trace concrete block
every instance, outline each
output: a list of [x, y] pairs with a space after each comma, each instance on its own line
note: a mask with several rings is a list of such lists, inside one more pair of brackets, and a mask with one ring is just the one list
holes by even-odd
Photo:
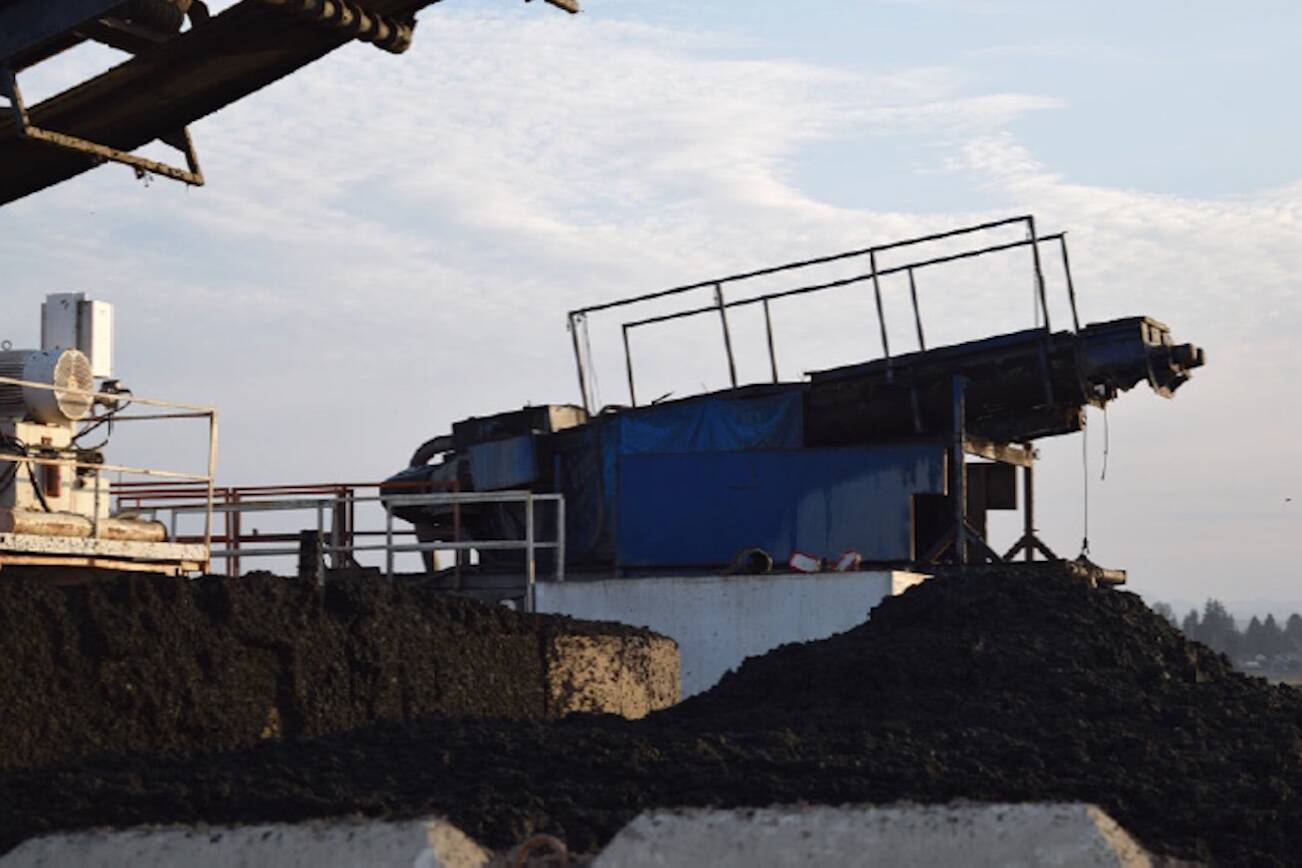
[[726, 672], [739, 666], [747, 657], [761, 655], [783, 644], [823, 639], [861, 624], [883, 598], [900, 593], [927, 578], [923, 575], [899, 571], [860, 571], [839, 573], [708, 576], [669, 576], [541, 582], [537, 585], [537, 611], [597, 621], [611, 621], [648, 628], [677, 642], [681, 660], [681, 694], [685, 698], [713, 687]]
[[161, 868], [181, 865], [187, 868], [356, 868], [363, 865], [383, 868], [484, 868], [491, 855], [459, 830], [440, 819], [397, 822], [331, 820], [292, 825], [278, 824], [235, 827], [146, 827], [123, 830], [99, 830], [49, 836], [29, 841], [0, 858], [0, 868], [51, 868], [74, 865], [84, 868]]
[[594, 868], [652, 868], [656, 866], [698, 865], [773, 868], [818, 865], [911, 868], [1053, 866], [1057, 868], [1140, 868], [1154, 864], [1147, 852], [1101, 809], [1089, 804], [988, 804], [984, 805], [912, 806], [779, 807], [748, 810], [693, 810], [646, 812], [623, 829], [593, 863]]

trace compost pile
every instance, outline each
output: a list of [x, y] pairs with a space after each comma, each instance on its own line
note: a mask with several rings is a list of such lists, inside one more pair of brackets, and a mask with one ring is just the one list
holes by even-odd
[[316, 738], [268, 742], [249, 749], [113, 757], [82, 764], [11, 773], [0, 779], [0, 849], [51, 829], [103, 824], [268, 821], [351, 814], [408, 816], [437, 812], [486, 844], [507, 847], [536, 830], [559, 834], [577, 851], [596, 849], [642, 809], [661, 806], [976, 800], [1076, 800], [1098, 803], [1156, 853], [1225, 864], [1291, 864], [1302, 849], [1302, 693], [1235, 674], [1226, 660], [1187, 640], [1131, 594], [1093, 589], [1066, 575], [1010, 573], [934, 579], [880, 605], [865, 625], [821, 642], [787, 646], [750, 661], [708, 693], [641, 721], [579, 715], [555, 722], [429, 717]]
[[261, 574], [232, 579], [208, 576], [192, 582], [136, 575], [82, 585], [55, 586], [6, 571], [0, 585], [0, 771], [112, 752], [236, 747], [279, 736], [311, 736], [360, 727], [379, 720], [413, 718], [437, 713], [525, 718], [549, 717], [546, 643], [551, 637], [591, 634], [625, 636], [650, 633], [614, 624], [599, 625], [557, 616], [535, 616], [417, 591], [376, 578], [342, 580], [318, 589], [313, 583]]

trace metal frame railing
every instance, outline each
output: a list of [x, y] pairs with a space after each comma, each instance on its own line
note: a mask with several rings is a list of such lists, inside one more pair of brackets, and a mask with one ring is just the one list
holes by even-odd
[[[703, 314], [719, 314], [730, 383], [736, 389], [738, 378], [727, 314], [729, 309], [756, 304], [762, 304], [772, 381], [778, 383], [779, 379], [770, 305], [772, 301], [871, 281], [883, 354], [888, 367], [891, 363], [891, 350], [882, 297], [881, 278], [892, 274], [907, 273], [919, 351], [927, 349], [918, 300], [915, 272], [927, 267], [1024, 247], [1031, 249], [1037, 302], [1037, 326], [1049, 334], [1050, 322], [1040, 244], [1058, 241], [1074, 331], [1080, 331], [1075, 290], [1071, 274], [1065, 232], [1038, 236], [1033, 215], [1021, 215], [848, 251], [722, 277], [575, 309], [567, 314], [582, 401], [589, 413], [595, 411], [589, 386], [592, 363], [587, 321], [591, 314], [706, 289], [713, 290], [713, 304], [625, 322], [621, 326], [630, 405], [638, 406], [629, 333], [635, 328]], [[731, 300], [725, 299], [725, 286], [763, 277], [867, 256], [869, 270], [859, 275]], [[1026, 226], [1027, 238], [917, 260], [881, 269], [876, 258], [883, 252], [1019, 225]], [[583, 347], [588, 346], [586, 363]]]
[[[201, 419], [208, 419], [208, 443], [206, 472], [201, 474], [153, 468], [91, 462], [65, 458], [51, 458], [0, 451], [0, 461], [69, 467], [134, 476], [141, 476], [197, 484], [204, 503], [196, 506], [204, 512], [204, 530], [202, 536], [192, 542], [202, 542], [206, 549], [211, 549], [213, 519], [213, 499], [218, 437], [218, 414], [216, 408], [139, 397], [128, 393], [89, 391], [0, 376], [0, 383], [86, 398], [112, 406], [123, 405], [123, 409], [111, 412], [111, 425], [129, 422]], [[92, 535], [98, 538], [99, 486], [95, 486], [95, 514], [92, 519]], [[157, 413], [132, 413], [125, 409], [127, 404], [159, 408]], [[105, 415], [79, 420], [93, 424], [107, 419]], [[206, 570], [212, 561], [210, 554], [205, 563]]]
[[[379, 487], [379, 483], [350, 485], [333, 484], [297, 487], [322, 491], [326, 496], [288, 497], [264, 497], [269, 493], [296, 488], [288, 485], [229, 490], [238, 496], [211, 505], [211, 511], [228, 517], [258, 512], [315, 512], [317, 541], [314, 576], [323, 581], [328, 557], [337, 566], [342, 561], [356, 563], [356, 554], [364, 552], [383, 553], [385, 578], [394, 579], [396, 556], [403, 553], [494, 551], [523, 551], [525, 555], [525, 598], [527, 610], [535, 609], [538, 550], [554, 550], [554, 581], [565, 581], [565, 508], [563, 495], [525, 491], [465, 492], [433, 492], [357, 495], [356, 488]], [[457, 513], [462, 507], [493, 503], [519, 503], [525, 505], [524, 539], [470, 540], [457, 539], [431, 542], [403, 542], [402, 538], [414, 536], [416, 531], [395, 528], [392, 507], [451, 506]], [[242, 534], [213, 538], [227, 547], [212, 550], [211, 557], [225, 560], [229, 569], [242, 558], [302, 556], [303, 545], [276, 545], [300, 538], [294, 534]], [[132, 508], [159, 520], [159, 513], [168, 513], [168, 523], [173, 536], [179, 536], [179, 517], [205, 509], [203, 504], [186, 502], [186, 489], [155, 488], [151, 490], [124, 488], [118, 492], [119, 503], [132, 502]], [[375, 503], [384, 508], [384, 529], [362, 530], [355, 525], [357, 505]], [[541, 502], [554, 504], [556, 524], [555, 539], [538, 539], [537, 507]], [[382, 536], [384, 541], [372, 543], [366, 540]], [[348, 526], [338, 524], [347, 515]]]
[[[432, 490], [459, 492], [459, 482], [422, 481], [343, 482], [214, 487], [213, 500], [217, 505], [318, 496], [331, 505], [331, 538], [333, 544], [340, 545], [356, 536], [375, 536], [384, 532], [377, 530], [359, 530], [355, 496], [359, 490], [405, 490], [428, 493]], [[233, 577], [241, 575], [241, 559], [246, 543], [257, 549], [272, 542], [298, 542], [297, 534], [245, 532], [242, 510], [216, 509], [220, 520], [215, 523], [212, 542], [227, 549], [223, 557], [225, 573]], [[139, 482], [122, 482], [113, 485], [112, 493], [120, 509], [143, 511], [164, 507], [169, 503], [191, 501], [203, 497], [204, 492], [193, 485]], [[460, 541], [462, 528], [460, 506], [453, 505], [453, 538]], [[332, 565], [341, 566], [342, 558], [332, 558]], [[402, 535], [414, 535], [414, 531], [398, 531]], [[324, 524], [323, 518], [318, 521], [318, 527]]]

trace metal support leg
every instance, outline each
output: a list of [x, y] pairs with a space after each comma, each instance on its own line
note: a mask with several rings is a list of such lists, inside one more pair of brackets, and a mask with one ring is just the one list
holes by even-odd
[[[1023, 467], [1024, 521], [1024, 531], [1022, 536], [1008, 551], [1004, 556], [1004, 561], [1012, 561], [1021, 553], [1026, 562], [1035, 561], [1035, 553], [1039, 552], [1047, 561], [1059, 560], [1058, 556], [1038, 538], [1035, 525], [1034, 468], [1033, 463]], [[1033, 455], [1031, 444], [1027, 443], [1023, 447]]]
[[[1034, 514], [1034, 472], [1033, 465], [1029, 465], [1023, 468], [1024, 503], [1024, 538], [1029, 539], [1035, 536]], [[1028, 544], [1025, 548], [1025, 561], [1030, 562], [1034, 561], [1035, 547]]]
[[955, 562], [966, 566], [968, 559], [968, 527], [966, 513], [966, 484], [964, 442], [965, 432], [965, 394], [967, 378], [960, 374], [952, 378], [952, 428], [950, 493], [954, 506]]
[[536, 610], [536, 595], [535, 502], [531, 493], [526, 498], [525, 504], [526, 514], [526, 563], [527, 585], [525, 597], [525, 610], [531, 613]]

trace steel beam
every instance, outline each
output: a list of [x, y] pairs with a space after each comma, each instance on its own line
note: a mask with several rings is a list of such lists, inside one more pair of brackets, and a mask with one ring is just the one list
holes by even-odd
[[[259, 0], [244, 0], [208, 20], [90, 80], [29, 108], [30, 125], [127, 153], [171, 134], [288, 75], [351, 41], [348, 32], [306, 21]], [[54, 148], [21, 136], [13, 120], [0, 120], [0, 204], [11, 202], [75, 176], [100, 164], [95, 156]], [[365, 0], [364, 7], [373, 15], [404, 21], [438, 0]], [[74, 3], [102, 12], [107, 0], [19, 0], [0, 9], [47, 7], [64, 9], [54, 22], [65, 24], [71, 17], [65, 8]], [[11, 35], [10, 29], [0, 22], [0, 35]]]

